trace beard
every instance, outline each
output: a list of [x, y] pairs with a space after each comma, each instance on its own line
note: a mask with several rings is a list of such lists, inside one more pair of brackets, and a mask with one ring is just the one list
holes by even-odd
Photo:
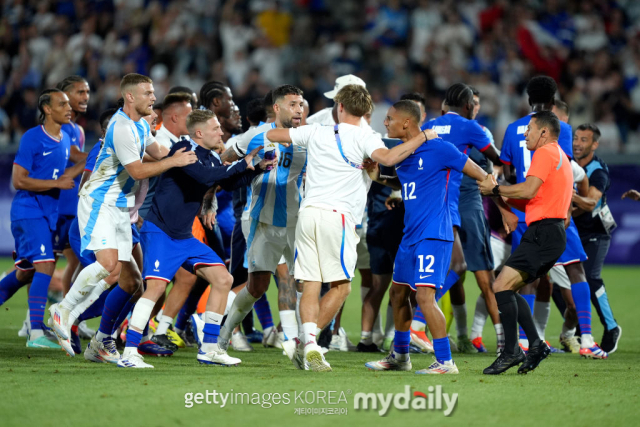
[[142, 117], [150, 115], [152, 112], [152, 108], [150, 107], [140, 107], [136, 106], [135, 109], [137, 113], [138, 114]]

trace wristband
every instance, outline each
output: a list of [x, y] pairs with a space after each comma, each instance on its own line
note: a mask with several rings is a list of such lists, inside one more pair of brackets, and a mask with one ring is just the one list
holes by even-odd
[[425, 142], [428, 141], [428, 138], [425, 131], [423, 130], [422, 129], [423, 134], [425, 137]]
[[499, 185], [496, 185], [493, 189], [492, 191], [494, 196], [500, 196]]

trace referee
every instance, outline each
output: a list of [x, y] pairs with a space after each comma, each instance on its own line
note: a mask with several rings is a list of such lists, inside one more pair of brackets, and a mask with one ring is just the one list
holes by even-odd
[[[549, 346], [539, 337], [527, 301], [517, 293], [519, 289], [546, 274], [564, 252], [566, 244], [565, 224], [573, 193], [573, 178], [569, 160], [558, 144], [560, 123], [556, 115], [549, 111], [541, 111], [532, 115], [525, 136], [527, 149], [534, 152], [525, 182], [509, 186], [500, 186], [490, 180], [477, 181], [483, 195], [504, 196], [508, 204], [525, 212], [527, 228], [518, 247], [509, 258], [493, 286], [505, 334], [505, 348], [493, 364], [484, 370], [483, 374], [499, 374], [521, 363], [518, 373], [525, 373], [534, 369], [550, 352]], [[524, 330], [529, 341], [529, 351], [526, 357], [518, 344], [518, 322]]]

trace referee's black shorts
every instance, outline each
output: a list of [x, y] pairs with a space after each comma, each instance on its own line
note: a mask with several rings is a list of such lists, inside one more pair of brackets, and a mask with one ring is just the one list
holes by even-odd
[[530, 283], [546, 274], [555, 264], [564, 251], [566, 246], [566, 234], [563, 219], [543, 219], [530, 224], [522, 237], [520, 244], [507, 260], [505, 265], [520, 271], [526, 272], [529, 276], [526, 282]]

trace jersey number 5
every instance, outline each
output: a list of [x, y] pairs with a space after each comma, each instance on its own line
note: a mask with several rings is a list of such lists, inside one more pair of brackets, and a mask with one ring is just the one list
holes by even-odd
[[55, 169], [53, 170], [53, 174], [52, 178], [55, 180], [59, 179], [58, 178], [58, 175], [59, 169]]

